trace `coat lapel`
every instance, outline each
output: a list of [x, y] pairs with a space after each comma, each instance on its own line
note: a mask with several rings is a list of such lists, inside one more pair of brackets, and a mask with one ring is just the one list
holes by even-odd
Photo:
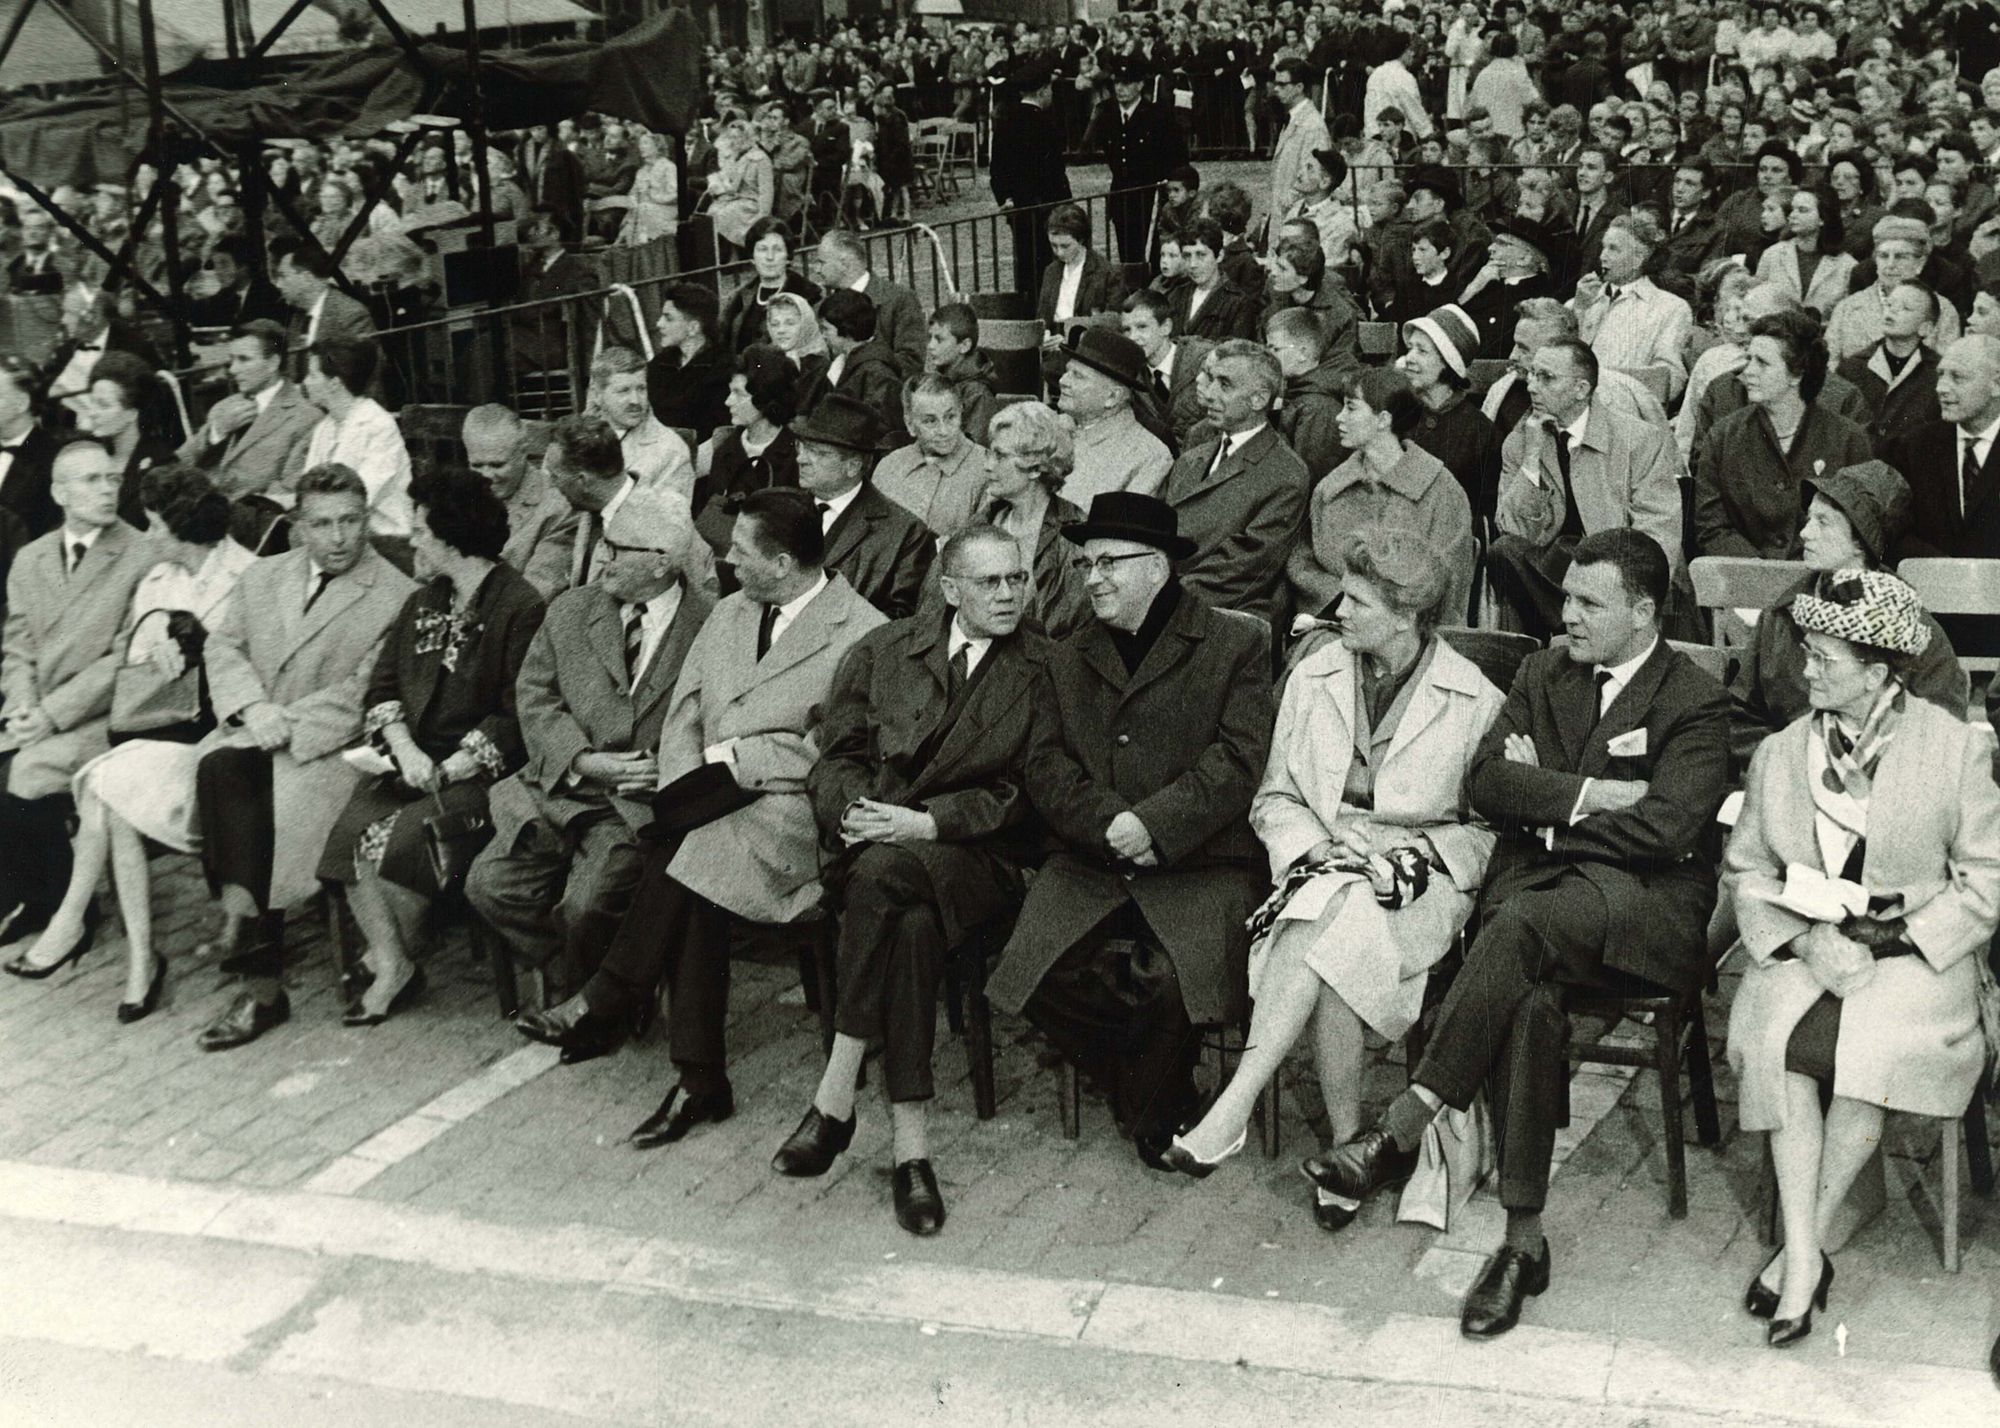
[[834, 522], [826, 535], [823, 568], [831, 570], [839, 565], [865, 542], [870, 527], [881, 517], [870, 498], [873, 493], [871, 486], [863, 485], [849, 505]]
[[1455, 695], [1477, 696], [1479, 675], [1475, 669], [1469, 669], [1449, 657], [1453, 652], [1439, 640], [1429, 656], [1427, 669], [1411, 692], [1410, 700], [1392, 736], [1390, 746], [1382, 761], [1384, 767], [1415, 744], [1432, 724], [1443, 718]]
[[828, 584], [775, 639], [763, 659], [755, 663], [745, 691], [766, 682], [817, 653], [830, 642], [832, 627], [847, 618], [846, 595], [850, 593], [841, 576], [831, 575]]
[[594, 652], [616, 684], [630, 694], [629, 681], [630, 674], [625, 660], [623, 614], [617, 602], [598, 587], [586, 587], [600, 598], [593, 599], [587, 624], [588, 639]]
[[[1662, 637], [1646, 661], [1615, 697], [1603, 716], [1590, 731], [1576, 771], [1587, 777], [1601, 777], [1610, 759], [1608, 746], [1611, 741], [1641, 726], [1662, 684], [1672, 652]], [[1595, 682], [1592, 677], [1588, 693], [1595, 696]]]
[[[1121, 695], [1121, 703], [1127, 702], [1190, 658], [1195, 647], [1205, 635], [1207, 621], [1212, 618], [1195, 597], [1183, 591], [1177, 608], [1126, 684]], [[1123, 665], [1114, 648], [1111, 657], [1122, 671]]]

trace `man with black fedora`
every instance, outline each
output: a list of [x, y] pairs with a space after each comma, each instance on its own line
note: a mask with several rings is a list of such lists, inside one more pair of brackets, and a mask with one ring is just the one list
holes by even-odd
[[1065, 1055], [1110, 1091], [1115, 1114], [1154, 1167], [1194, 1100], [1195, 1027], [1238, 1021], [1246, 1001], [1247, 919], [1264, 891], [1264, 859], [1246, 817], [1266, 761], [1273, 722], [1269, 630], [1262, 623], [1211, 607], [1177, 580], [1174, 566], [1194, 552], [1171, 507], [1153, 496], [1114, 491], [1095, 498], [1087, 520], [1064, 527], [1096, 617], [1051, 650], [1036, 705], [1023, 771], [1027, 794], [1052, 835], [1052, 845], [986, 988], [992, 1004], [1035, 1021]]
[[1477, 325], [1480, 337], [1477, 354], [1485, 359], [1504, 360], [1512, 354], [1519, 305], [1528, 299], [1554, 296], [1553, 272], [1558, 251], [1553, 237], [1541, 226], [1512, 214], [1497, 216], [1490, 226], [1492, 235], [1486, 260], [1465, 286], [1458, 304]]
[[853, 589], [892, 619], [914, 613], [934, 555], [934, 541], [923, 522], [874, 488], [867, 480], [885, 435], [883, 424], [871, 406], [836, 390], [790, 427], [798, 442], [799, 487], [814, 499], [824, 528], [826, 568], [842, 575]]
[[1160, 189], [1174, 169], [1189, 162], [1185, 143], [1171, 113], [1147, 96], [1150, 77], [1145, 61], [1136, 55], [1116, 57], [1109, 65], [1114, 97], [1100, 104], [1084, 136], [1083, 150], [1101, 153], [1110, 170], [1109, 218], [1118, 240], [1120, 261], [1129, 264], [1147, 262], [1150, 230]]
[[1073, 330], [1066, 346], [1067, 363], [1058, 385], [1057, 409], [1075, 421], [1074, 464], [1061, 492], [1063, 498], [1086, 510], [1094, 497], [1109, 491], [1133, 491], [1154, 496], [1164, 484], [1174, 458], [1161, 433], [1169, 431], [1152, 389], [1152, 374], [1140, 345], [1121, 334], [1099, 327]]
[[1048, 207], [1072, 197], [1066, 167], [1063, 126], [1053, 104], [1055, 61], [1047, 55], [1025, 56], [1008, 76], [995, 113], [989, 177], [992, 193], [1002, 208], [1010, 211], [1010, 226], [1013, 242], [1014, 292], [1036, 294], [1041, 274], [1053, 256], [1046, 230]]

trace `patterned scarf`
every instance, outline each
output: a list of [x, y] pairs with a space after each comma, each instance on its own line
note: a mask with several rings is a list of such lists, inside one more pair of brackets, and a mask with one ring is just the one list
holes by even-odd
[[1831, 710], [1814, 712], [1814, 738], [1809, 747], [1809, 774], [1824, 869], [1831, 876], [1839, 877], [1853, 848], [1865, 835], [1873, 777], [1906, 707], [1906, 693], [1900, 681], [1892, 677], [1882, 688], [1856, 736], [1848, 736]]

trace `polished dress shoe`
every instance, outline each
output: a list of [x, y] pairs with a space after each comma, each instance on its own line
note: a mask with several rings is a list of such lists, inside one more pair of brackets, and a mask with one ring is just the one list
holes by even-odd
[[381, 1011], [369, 1011], [364, 1002], [358, 1000], [345, 1011], [342, 1017], [342, 1024], [349, 1027], [374, 1027], [386, 1022], [399, 1008], [422, 992], [426, 984], [426, 977], [422, 966], [415, 966], [407, 981], [393, 993]]
[[682, 1085], [676, 1084], [655, 1112], [637, 1127], [628, 1138], [633, 1148], [643, 1150], [677, 1142], [701, 1123], [720, 1123], [734, 1114], [733, 1093], [726, 1084], [718, 1092], [687, 1092]]
[[231, 1049], [245, 1045], [289, 1019], [290, 1011], [288, 996], [281, 989], [271, 1003], [262, 1003], [249, 993], [240, 994], [226, 1012], [200, 1034], [198, 1044], [204, 1052]]
[[773, 1169], [784, 1176], [809, 1178], [823, 1175], [830, 1169], [835, 1159], [850, 1146], [858, 1119], [852, 1114], [844, 1120], [836, 1120], [825, 1115], [815, 1106], [810, 1106], [796, 1129], [776, 1153], [772, 1161]]
[[1768, 1347], [1781, 1349], [1791, 1347], [1810, 1335], [1813, 1328], [1813, 1310], [1809, 1306], [1803, 1314], [1795, 1318], [1781, 1318], [1773, 1317], [1766, 1327], [1766, 1342]]
[[616, 1050], [622, 1039], [619, 1024], [613, 1019], [593, 1012], [580, 994], [541, 1012], [524, 1013], [515, 1020], [516, 1030], [531, 1039], [560, 1049], [562, 1064], [573, 1065], [606, 1055]]
[[[1744, 1295], [1744, 1307], [1752, 1316], [1767, 1320], [1775, 1317], [1780, 1295], [1763, 1284], [1763, 1274], [1782, 1254], [1782, 1248], [1778, 1256], [1774, 1256], [1751, 1282]], [[1814, 1294], [1813, 1303], [1823, 1311], [1826, 1306], [1835, 1271], [1830, 1258], [1822, 1253], [1822, 1273]]]
[[896, 1164], [893, 1174], [893, 1195], [896, 1219], [905, 1231], [918, 1236], [934, 1235], [941, 1229], [946, 1217], [944, 1204], [936, 1177], [928, 1159], [916, 1159]]
[[1162, 1156], [1165, 1169], [1200, 1179], [1206, 1178], [1224, 1161], [1240, 1153], [1247, 1143], [1247, 1126], [1213, 1161], [1203, 1160], [1190, 1149], [1179, 1134], [1173, 1137]]
[[1148, 1132], [1142, 1131], [1134, 1134], [1133, 1139], [1138, 1158], [1149, 1168], [1167, 1173], [1173, 1173], [1175, 1168], [1167, 1161], [1166, 1156], [1173, 1137], [1172, 1132]]
[[[30, 961], [32, 946], [4, 964], [4, 970], [11, 975], [28, 980], [41, 980], [49, 977], [66, 965], [79, 961], [91, 948], [94, 943], [101, 919], [94, 901], [84, 913], [82, 931], [76, 943], [55, 960], [44, 965], [38, 965]], [[48, 919], [43, 916], [41, 928], [29, 928], [23, 935], [36, 934], [46, 929]]]
[[1461, 1313], [1461, 1335], [1475, 1339], [1493, 1339], [1516, 1326], [1525, 1299], [1545, 1292], [1550, 1282], [1551, 1256], [1546, 1237], [1537, 1257], [1504, 1243], [1468, 1294]]
[[1346, 1228], [1357, 1217], [1359, 1206], [1316, 1187], [1314, 1206], [1314, 1222], [1324, 1231], [1336, 1233]]
[[1344, 1144], [1327, 1156], [1305, 1160], [1302, 1171], [1318, 1186], [1344, 1198], [1360, 1202], [1378, 1190], [1401, 1183], [1409, 1178], [1418, 1163], [1418, 1150], [1401, 1151], [1386, 1130], [1376, 1126]]
[[153, 971], [147, 990], [139, 1002], [121, 1001], [117, 1008], [117, 1019], [122, 1024], [134, 1023], [150, 1015], [158, 1006], [163, 990], [166, 972], [166, 961], [156, 954], [153, 959]]

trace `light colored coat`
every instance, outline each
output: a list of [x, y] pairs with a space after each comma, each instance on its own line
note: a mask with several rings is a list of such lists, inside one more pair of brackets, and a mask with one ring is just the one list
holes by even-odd
[[15, 753], [8, 766], [7, 792], [27, 800], [65, 792], [78, 768], [107, 749], [106, 726], [116, 669], [121, 660], [134, 590], [157, 562], [157, 554], [140, 533], [121, 521], [105, 529], [88, 549], [74, 576], [65, 572], [62, 526], [21, 548], [9, 572], [0, 690], [9, 714], [41, 706], [55, 726], [56, 733]]
[[1398, 525], [1422, 535], [1429, 550], [1444, 564], [1450, 578], [1443, 609], [1452, 613], [1468, 609], [1476, 557], [1470, 501], [1464, 489], [1435, 456], [1407, 440], [1402, 457], [1379, 485], [1367, 479], [1368, 468], [1362, 454], [1355, 453], [1320, 480], [1312, 491], [1307, 537], [1294, 545], [1287, 560], [1287, 574], [1299, 612], [1319, 614], [1335, 601], [1342, 591], [1344, 576], [1337, 557], [1342, 543], [1357, 526], [1379, 523]]
[[1801, 267], [1797, 248], [1790, 239], [1768, 247], [1758, 261], [1756, 276], [1760, 283], [1770, 283], [1787, 296], [1825, 317], [1847, 296], [1857, 260], [1845, 252], [1823, 254], [1817, 264], [1809, 289], [1801, 281]]
[[244, 745], [248, 736], [228, 724], [253, 704], [269, 701], [284, 710], [291, 722], [291, 744], [273, 756], [273, 803], [276, 833], [270, 906], [277, 910], [298, 904], [318, 890], [315, 870], [328, 834], [361, 779], [338, 755], [360, 739], [363, 698], [384, 636], [415, 586], [412, 581], [370, 548], [352, 571], [333, 579], [307, 612], [308, 558], [303, 548], [261, 559], [247, 568], [204, 648], [211, 702], [221, 727], [204, 742], [203, 750]]
[[[1571, 479], [1584, 533], [1625, 526], [1643, 531], [1661, 545], [1676, 570], [1683, 565], [1678, 448], [1665, 424], [1650, 426], [1616, 412], [1593, 397], [1582, 440], [1571, 451]], [[1495, 521], [1499, 530], [1543, 547], [1554, 543], [1563, 525], [1564, 505], [1558, 453], [1554, 438], [1530, 415], [1504, 440]]]
[[658, 762], [662, 787], [702, 764], [706, 748], [730, 741], [737, 784], [762, 795], [756, 802], [687, 833], [667, 870], [680, 884], [742, 918], [761, 923], [790, 923], [809, 913], [820, 901], [818, 834], [805, 780], [820, 752], [813, 728], [840, 659], [858, 639], [887, 620], [839, 575], [830, 575], [828, 584], [774, 640], [762, 661], [754, 659], [762, 606], [740, 592], [721, 599], [689, 648], [664, 722]]
[[1335, 988], [1361, 1019], [1386, 1038], [1400, 1036], [1416, 1021], [1427, 975], [1471, 912], [1496, 836], [1470, 814], [1465, 783], [1480, 741], [1504, 703], [1504, 696], [1469, 660], [1438, 639], [1391, 736], [1374, 744], [1373, 812], [1344, 810], [1343, 795], [1356, 753], [1356, 655], [1336, 641], [1302, 660], [1286, 686], [1275, 726], [1271, 756], [1249, 814], [1252, 827], [1269, 852], [1274, 884], [1300, 856], [1331, 835], [1337, 822], [1361, 820], [1422, 830], [1444, 865], [1422, 898], [1391, 913], [1363, 889], [1322, 921], [1310, 959], [1317, 962], [1322, 949], [1341, 968]]
[[[1920, 953], [1878, 960], [1872, 980], [1844, 1000], [1835, 1055], [1834, 1095], [1896, 1110], [1953, 1119], [1964, 1112], [1984, 1060], [1973, 958], [1985, 956], [2000, 916], [2000, 791], [1992, 777], [1990, 736], [1921, 700], [1910, 699], [1876, 773], [1869, 809], [1863, 881], [1872, 895], [1901, 895], [1909, 937]], [[1739, 1122], [1745, 1130], [1770, 1130], [1784, 1125], [1784, 1053], [1794, 1026], [1824, 991], [1803, 960], [1773, 961], [1772, 954], [1806, 930], [1809, 922], [1765, 900], [1782, 886], [1786, 865], [1798, 862], [1822, 871], [1808, 771], [1810, 714], [1764, 741], [1749, 766], [1742, 815], [1729, 841], [1725, 871], [1743, 944], [1752, 960], [1732, 1007], [1728, 1052], [1739, 1081]]]
[[1271, 162], [1271, 193], [1266, 216], [1274, 221], [1293, 207], [1301, 198], [1299, 183], [1305, 164], [1314, 162], [1313, 151], [1333, 148], [1326, 124], [1311, 97], [1302, 97], [1290, 109], [1285, 127], [1278, 138]]
[[624, 434], [621, 444], [627, 471], [642, 487], [670, 490], [686, 501], [691, 501], [695, 476], [692, 455], [684, 439], [649, 413], [639, 424]]
[[180, 460], [206, 466], [218, 490], [233, 500], [273, 490], [290, 492], [304, 467], [306, 452], [323, 414], [293, 382], [282, 381], [269, 404], [241, 432], [223, 442], [220, 454], [215, 456], [207, 427], [196, 430], [179, 449]]

